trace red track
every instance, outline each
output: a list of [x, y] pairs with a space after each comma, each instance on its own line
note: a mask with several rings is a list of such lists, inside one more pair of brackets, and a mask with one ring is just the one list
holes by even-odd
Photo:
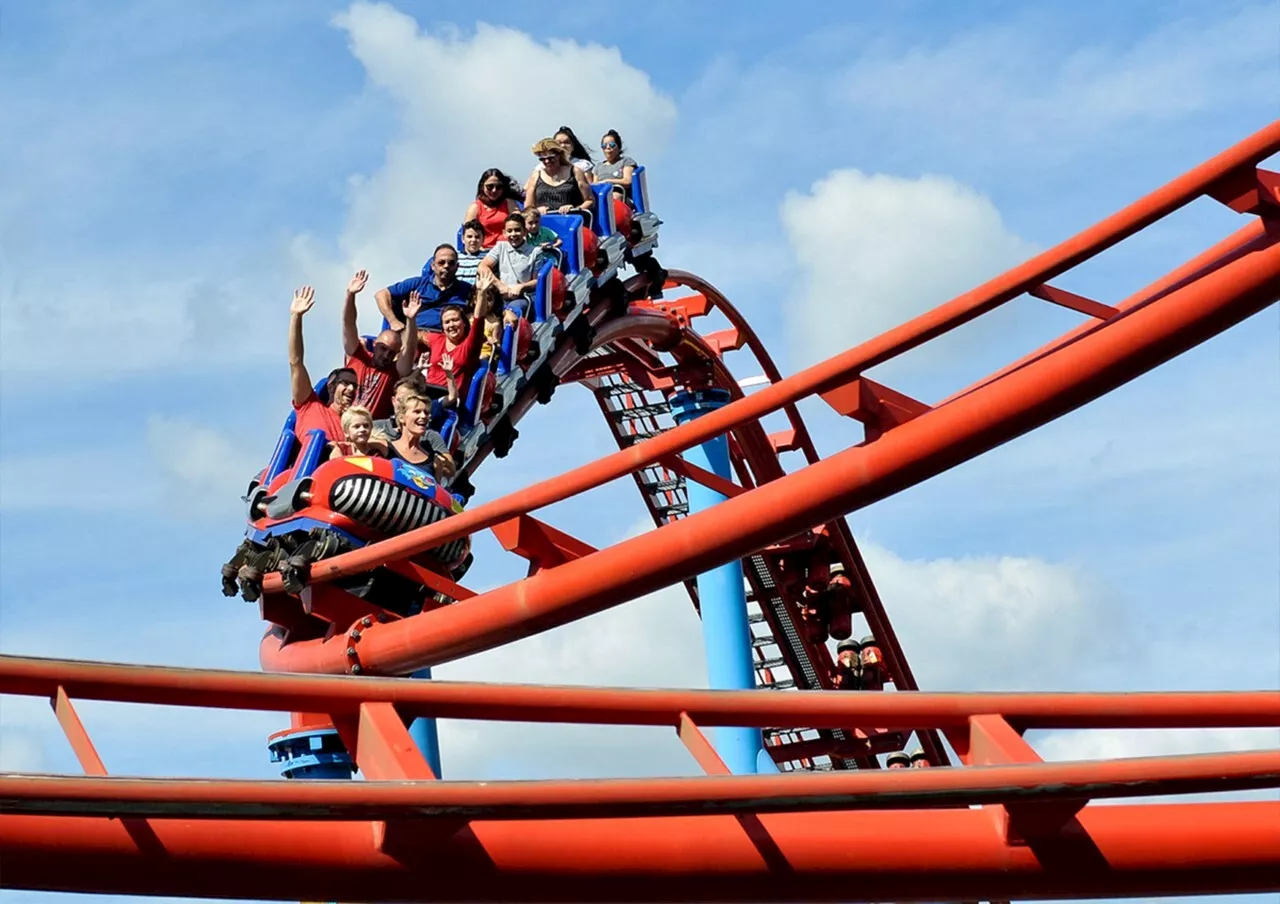
[[[832, 900], [985, 899], [1280, 889], [1280, 803], [1084, 806], [1092, 798], [1280, 787], [1280, 752], [1046, 765], [1020, 735], [1030, 727], [1280, 726], [1280, 693], [1180, 695], [986, 695], [652, 692], [415, 683], [398, 680], [250, 675], [12, 659], [0, 660], [0, 692], [48, 695], [90, 778], [0, 777], [0, 852], [7, 887], [249, 897], [466, 900]], [[263, 614], [284, 628], [264, 638], [261, 661], [271, 671], [397, 674], [495, 647], [625, 602], [738, 558], [750, 585], [760, 684], [819, 690], [830, 686], [831, 656], [801, 628], [806, 575], [840, 561], [852, 579], [854, 610], [880, 642], [896, 690], [914, 690], [914, 679], [843, 517], [1069, 412], [1255, 313], [1280, 298], [1280, 178], [1256, 166], [1280, 148], [1280, 124], [1275, 124], [1056, 248], [912, 321], [784, 381], [741, 316], [713, 288], [689, 274], [672, 273], [666, 299], [655, 301], [643, 276], [628, 282], [631, 306], [595, 306], [596, 351], [583, 358], [566, 346], [555, 351], [556, 373], [595, 392], [621, 451], [443, 522], [315, 565], [312, 589], [296, 600], [269, 579]], [[71, 697], [324, 713], [333, 719], [369, 783], [187, 782], [108, 778], [71, 706]], [[710, 778], [585, 782], [437, 783], [409, 740], [402, 720], [416, 713], [461, 718], [671, 725]], [[1025, 294], [1076, 310], [1091, 319], [1057, 341], [936, 404], [924, 404], [869, 380], [862, 373]], [[1127, 300], [1104, 305], [1049, 284], [1080, 263], [1203, 195], [1252, 217], [1241, 230]], [[659, 529], [599, 551], [533, 518], [530, 512], [633, 474]], [[479, 595], [426, 572], [409, 559], [434, 546], [486, 528], [530, 563], [530, 577]], [[419, 578], [461, 602], [407, 619], [379, 619], [327, 582], [383, 564]], [[698, 727], [719, 724], [764, 726], [783, 770], [827, 766], [834, 774], [729, 777]], [[813, 394], [867, 426], [866, 442], [820, 461], [794, 404]], [[667, 427], [661, 393], [674, 387], [727, 387], [736, 401], [681, 427]], [[947, 762], [939, 731], [967, 768], [868, 773], [883, 750], [900, 748], [914, 730], [936, 766]], [[680, 452], [723, 432], [729, 434], [737, 484], [729, 485], [683, 461]], [[746, 348], [771, 384], [745, 397], [722, 361], [727, 351]], [[708, 483], [732, 498], [691, 517], [682, 502], [686, 480]], [[727, 316], [732, 329], [700, 337], [690, 323], [714, 309]], [[783, 410], [791, 427], [768, 435], [760, 419]], [[806, 464], [789, 472], [781, 456], [800, 453]]]

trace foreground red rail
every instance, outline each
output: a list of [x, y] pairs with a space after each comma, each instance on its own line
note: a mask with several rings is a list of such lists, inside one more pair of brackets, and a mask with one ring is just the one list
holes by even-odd
[[[0, 657], [0, 693], [48, 697], [89, 777], [0, 776], [0, 852], [6, 886], [71, 891], [254, 897], [480, 901], [937, 899], [1265, 890], [1280, 887], [1280, 802], [1085, 806], [1091, 799], [1280, 788], [1280, 750], [1045, 764], [1020, 734], [1031, 728], [1280, 727], [1280, 692], [1165, 694], [881, 694], [723, 692], [502, 685], [246, 673]], [[368, 782], [323, 782], [110, 778], [74, 709], [73, 698], [170, 705], [320, 712], [331, 717]], [[465, 782], [436, 781], [408, 735], [405, 720], [414, 715], [490, 720], [669, 725], [708, 776], [637, 780]], [[764, 726], [910, 726], [941, 729], [967, 767], [730, 777], [699, 727], [729, 724]]]

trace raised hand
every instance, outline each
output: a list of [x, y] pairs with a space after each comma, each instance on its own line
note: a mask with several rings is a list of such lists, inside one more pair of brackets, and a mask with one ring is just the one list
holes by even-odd
[[404, 305], [403, 309], [406, 321], [410, 319], [416, 319], [417, 314], [422, 310], [422, 301], [419, 292], [413, 289]]
[[477, 292], [483, 292], [494, 284], [495, 278], [492, 272], [488, 269], [480, 268], [477, 272], [477, 276], [475, 286]]
[[290, 307], [290, 314], [302, 316], [309, 311], [313, 305], [315, 296], [313, 287], [308, 286], [303, 286], [295, 291]]
[[448, 353], [443, 353], [440, 362], [441, 369], [448, 375], [452, 375], [455, 369], [453, 357]]
[[352, 295], [356, 295], [366, 286], [368, 278], [368, 271], [361, 269], [350, 280], [347, 287], [348, 294]]

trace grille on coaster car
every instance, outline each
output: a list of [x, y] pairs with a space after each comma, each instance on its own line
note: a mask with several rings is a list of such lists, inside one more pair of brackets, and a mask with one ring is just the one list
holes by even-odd
[[[435, 503], [407, 489], [372, 476], [355, 475], [340, 478], [331, 489], [330, 506], [332, 510], [383, 534], [395, 535], [434, 523], [448, 517], [452, 514]], [[429, 555], [447, 564], [454, 564], [467, 553], [468, 538], [462, 538], [427, 551]]]

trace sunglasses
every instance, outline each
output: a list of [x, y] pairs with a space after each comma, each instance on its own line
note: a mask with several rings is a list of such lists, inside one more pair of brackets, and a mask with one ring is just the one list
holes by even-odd
[[538, 159], [545, 162], [560, 159], [559, 155], [555, 154], [550, 154], [548, 155], [537, 155]]
[[601, 149], [610, 149], [617, 148], [618, 144], [615, 142], [601, 142]]
[[502, 183], [493, 182], [491, 183], [486, 183], [482, 186], [487, 190], [496, 190], [502, 188]]

